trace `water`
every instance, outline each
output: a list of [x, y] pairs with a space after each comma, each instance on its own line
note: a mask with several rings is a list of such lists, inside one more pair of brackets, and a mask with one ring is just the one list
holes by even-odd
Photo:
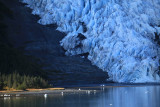
[[[102, 87], [96, 88], [91, 91], [80, 92], [76, 93], [64, 93], [66, 92], [59, 94], [49, 94], [45, 97], [44, 95], [37, 95], [22, 97], [8, 97], [0, 98], [0, 107], [160, 107], [160, 86], [139, 86], [137, 87], [104, 87], [106, 88]], [[92, 91], [95, 90], [97, 91]]]

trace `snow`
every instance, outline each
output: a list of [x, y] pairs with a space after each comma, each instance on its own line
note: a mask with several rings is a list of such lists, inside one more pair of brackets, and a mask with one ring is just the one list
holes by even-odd
[[[117, 82], [136, 83], [155, 82], [160, 82], [160, 78], [158, 74], [159, 71], [160, 47], [154, 40], [155, 38], [155, 33], [160, 33], [160, 27], [157, 25], [160, 25], [160, 0], [21, 0], [22, 2], [27, 3], [29, 8], [33, 9], [32, 14], [37, 14], [42, 18], [37, 22], [44, 25], [55, 23], [58, 25], [57, 31], [58, 30], [67, 34], [59, 44], [66, 50], [66, 55], [74, 55], [86, 53], [89, 53], [88, 59], [92, 62], [92, 64], [97, 66], [104, 71], [108, 72], [110, 78], [108, 79]], [[78, 35], [84, 35], [85, 39], [80, 39]]]

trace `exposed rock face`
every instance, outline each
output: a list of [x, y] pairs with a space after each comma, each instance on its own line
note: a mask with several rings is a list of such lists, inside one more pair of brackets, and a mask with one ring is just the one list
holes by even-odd
[[131, 82], [135, 83], [152, 82], [160, 82], [160, 78], [158, 74], [159, 70], [160, 49], [157, 41], [155, 41], [155, 32], [159, 36], [160, 31], [160, 27], [157, 25], [160, 25], [160, 0], [139, 0], [137, 1], [129, 0], [73, 0], [23, 0], [21, 1], [27, 3], [29, 8], [33, 9], [32, 14], [38, 14], [41, 18], [38, 22], [44, 25], [55, 23], [58, 25], [58, 30], [67, 34], [61, 41], [61, 46], [66, 50], [65, 55], [75, 55], [88, 53], [88, 58], [92, 63], [100, 68], [104, 71], [108, 72], [110, 79], [116, 82]]
[[[26, 54], [34, 55], [36, 57], [40, 58], [41, 62], [45, 63], [44, 69], [47, 69], [55, 71], [55, 70], [58, 72], [51, 72], [49, 76], [48, 76], [51, 80], [50, 82], [54, 84], [54, 86], [58, 85], [76, 85], [89, 84], [93, 84], [104, 83], [106, 79], [108, 77], [106, 72], [104, 72], [100, 69], [95, 66], [92, 65], [90, 61], [85, 58], [81, 58], [80, 56], [66, 56], [65, 53], [64, 49], [60, 46], [60, 41], [67, 35], [56, 30], [57, 26], [53, 24], [52, 25], [44, 26], [40, 24], [37, 23], [37, 20], [39, 20], [39, 17], [31, 14], [31, 10], [23, 4], [21, 3], [17, 0], [0, 0], [2, 2], [11, 10], [13, 14], [13, 18], [4, 18], [3, 23], [7, 24], [7, 30], [9, 42], [15, 47], [25, 50]], [[78, 39], [82, 39], [84, 38], [81, 34]], [[86, 55], [81, 55], [84, 56]]]

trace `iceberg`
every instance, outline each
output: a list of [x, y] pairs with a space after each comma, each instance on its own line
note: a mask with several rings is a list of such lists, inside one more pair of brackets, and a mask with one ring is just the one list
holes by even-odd
[[153, 82], [160, 83], [159, 69], [160, 53], [160, 0], [21, 0], [21, 2], [29, 4], [27, 6], [33, 10], [32, 14], [41, 16], [38, 23], [44, 25], [56, 23], [58, 25], [57, 30], [66, 33], [66, 36], [60, 41], [60, 45], [66, 50], [65, 54], [68, 55], [88, 54], [87, 58], [95, 65], [104, 71], [108, 72], [109, 78], [108, 80], [121, 83], [140, 83]]

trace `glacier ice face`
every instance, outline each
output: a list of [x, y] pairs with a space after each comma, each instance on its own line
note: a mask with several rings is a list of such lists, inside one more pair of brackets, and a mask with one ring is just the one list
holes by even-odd
[[109, 79], [115, 82], [130, 82], [134, 83], [155, 82], [160, 82], [160, 78], [158, 74], [159, 70], [160, 46], [156, 43], [160, 40], [155, 40], [155, 32], [159, 37], [160, 31], [160, 0], [21, 0], [22, 2], [27, 3], [29, 8], [33, 9], [32, 14], [38, 14], [41, 18], [38, 22], [44, 25], [55, 23], [58, 25], [57, 31], [65, 32], [68, 35], [59, 43], [66, 51], [65, 55], [75, 55], [80, 54], [89, 53], [88, 58], [92, 63], [100, 68], [104, 71], [108, 72], [110, 78]]

